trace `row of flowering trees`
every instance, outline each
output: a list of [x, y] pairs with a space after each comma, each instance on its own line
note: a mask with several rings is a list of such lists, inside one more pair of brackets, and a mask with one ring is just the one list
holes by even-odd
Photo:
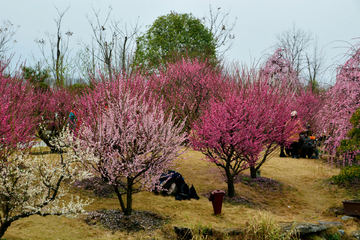
[[[345, 138], [350, 124], [346, 122], [359, 106], [358, 86], [359, 52], [355, 53], [339, 71], [337, 84], [328, 92], [320, 95], [306, 89], [298, 78], [290, 63], [282, 58], [282, 50], [278, 50], [259, 70], [252, 68], [239, 70], [239, 74], [232, 76], [225, 75], [212, 65], [196, 60], [185, 59], [168, 65], [151, 74], [116, 75], [112, 81], [93, 81], [90, 87], [78, 92], [72, 92], [65, 88], [39, 89], [27, 82], [19, 75], [12, 77], [1, 74], [0, 91], [1, 106], [0, 111], [0, 182], [1, 219], [0, 238], [13, 221], [36, 214], [45, 216], [51, 214], [60, 215], [80, 212], [89, 202], [80, 200], [68, 202], [64, 207], [59, 207], [59, 200], [67, 191], [61, 191], [62, 182], [67, 179], [100, 178], [112, 187], [118, 198], [121, 208], [127, 216], [132, 213], [132, 195], [145, 189], [151, 189], [159, 175], [172, 167], [175, 159], [189, 146], [204, 153], [209, 162], [218, 166], [227, 180], [229, 197], [235, 196], [234, 179], [240, 172], [249, 169], [253, 178], [257, 170], [276, 153], [279, 146], [290, 144], [289, 137], [299, 132], [297, 120], [311, 125], [314, 132], [332, 131], [327, 143]], [[43, 140], [59, 157], [51, 160], [39, 159], [25, 154], [30, 147], [35, 136]], [[77, 123], [75, 128], [67, 129], [70, 110], [76, 113]], [[296, 109], [299, 119], [292, 122], [289, 114]], [[327, 150], [332, 154], [333, 148]]]

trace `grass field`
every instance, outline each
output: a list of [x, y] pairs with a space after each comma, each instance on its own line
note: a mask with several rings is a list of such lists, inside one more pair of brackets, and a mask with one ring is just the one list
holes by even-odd
[[[244, 175], [235, 185], [236, 197], [234, 201], [224, 201], [221, 215], [214, 215], [212, 205], [207, 197], [210, 191], [219, 189], [226, 190], [227, 185], [215, 167], [204, 161], [201, 153], [190, 150], [178, 160], [176, 171], [180, 172], [189, 185], [193, 184], [201, 200], [177, 201], [174, 197], [158, 195], [148, 192], [141, 192], [133, 196], [133, 210], [146, 210], [154, 212], [170, 217], [168, 223], [161, 228], [151, 232], [113, 232], [98, 226], [90, 226], [85, 223], [82, 217], [73, 219], [62, 217], [46, 217], [34, 216], [14, 222], [7, 231], [3, 238], [8, 240], [17, 239], [171, 239], [176, 238], [172, 230], [173, 226], [180, 226], [192, 228], [197, 227], [226, 228], [238, 228], [243, 226], [260, 211], [268, 214], [278, 222], [291, 222], [341, 221], [341, 217], [329, 212], [328, 208], [342, 207], [342, 201], [351, 198], [346, 191], [324, 181], [333, 175], [338, 174], [339, 170], [332, 168], [321, 160], [284, 158], [274, 157], [261, 168], [261, 175], [266, 181], [258, 183], [250, 180], [248, 175]], [[91, 197], [95, 200], [86, 210], [107, 209], [120, 209], [117, 198], [104, 198], [94, 197], [88, 193], [74, 189], [73, 193], [86, 198]], [[359, 225], [355, 220], [344, 222], [345, 231], [355, 230]], [[249, 174], [249, 170], [245, 170], [244, 174]]]

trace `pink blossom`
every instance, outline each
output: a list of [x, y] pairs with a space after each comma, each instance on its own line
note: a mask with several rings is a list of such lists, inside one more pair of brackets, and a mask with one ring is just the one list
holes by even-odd
[[165, 117], [164, 111], [152, 100], [146, 98], [146, 89], [141, 93], [137, 88], [131, 89], [126, 79], [118, 79], [111, 83], [98, 83], [92, 92], [81, 100], [81, 115], [83, 122], [79, 130], [76, 144], [76, 150], [83, 163], [113, 187], [118, 197], [120, 205], [125, 214], [130, 215], [132, 210], [132, 195], [144, 189], [150, 189], [155, 183], [159, 175], [166, 171], [173, 166], [174, 159], [182, 153], [183, 144], [186, 138], [186, 134], [182, 133], [184, 124], [175, 124], [171, 117]]

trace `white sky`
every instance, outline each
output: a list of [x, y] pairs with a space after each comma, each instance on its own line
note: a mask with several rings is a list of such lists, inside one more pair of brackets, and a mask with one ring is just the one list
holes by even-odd
[[79, 41], [90, 43], [91, 29], [86, 16], [93, 18], [92, 6], [95, 10], [99, 10], [103, 20], [110, 4], [113, 8], [112, 18], [126, 22], [134, 22], [138, 19], [143, 31], [159, 16], [168, 14], [171, 10], [180, 13], [191, 13], [196, 17], [200, 18], [209, 13], [209, 3], [213, 8], [220, 7], [225, 11], [230, 11], [229, 21], [237, 19], [237, 23], [234, 30], [235, 38], [232, 49], [227, 54], [228, 61], [235, 61], [249, 65], [253, 62], [259, 60], [270, 47], [274, 45], [276, 34], [292, 27], [293, 23], [298, 27], [306, 31], [311, 31], [312, 35], [318, 37], [320, 46], [325, 47], [326, 57], [326, 65], [330, 65], [339, 59], [339, 54], [344, 54], [350, 45], [346, 42], [353, 44], [360, 42], [360, 39], [353, 39], [360, 37], [360, 0], [125, 0], [7, 0], [0, 0], [0, 26], [4, 20], [9, 20], [15, 25], [21, 25], [15, 36], [17, 43], [11, 51], [16, 53], [16, 60], [21, 54], [21, 61], [30, 60], [31, 53], [40, 58], [40, 52], [34, 40], [38, 38], [47, 39], [45, 33], [56, 34], [56, 27], [54, 19], [58, 19], [58, 13], [54, 6], [63, 11], [70, 6], [63, 19], [62, 28], [63, 34], [69, 30], [74, 33], [70, 41], [71, 46], [76, 47]]

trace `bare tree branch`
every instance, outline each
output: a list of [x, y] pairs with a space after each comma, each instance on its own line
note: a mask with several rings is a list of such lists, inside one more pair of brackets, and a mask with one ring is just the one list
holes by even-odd
[[226, 12], [220, 10], [222, 9], [219, 6], [215, 11], [210, 4], [209, 7], [209, 16], [203, 17], [204, 24], [208, 27], [214, 38], [216, 42], [216, 49], [219, 55], [218, 54], [219, 59], [225, 58], [225, 53], [231, 49], [236, 35], [232, 33], [235, 27], [237, 18], [231, 23], [228, 22], [230, 11]]
[[91, 54], [92, 58], [105, 64], [106, 70], [109, 75], [109, 80], [113, 81], [113, 74], [117, 74], [121, 72], [125, 73], [125, 72], [129, 71], [130, 61], [130, 57], [132, 50], [131, 48], [134, 47], [136, 37], [140, 29], [137, 21], [134, 25], [130, 24], [130, 28], [129, 30], [126, 24], [120, 26], [120, 21], [110, 20], [112, 10], [111, 5], [104, 21], [100, 22], [100, 10], [98, 11], [93, 10], [95, 17], [95, 22], [88, 17], [88, 20], [92, 29], [93, 39], [96, 44], [91, 49], [87, 47]]
[[[0, 26], [0, 58], [4, 57], [5, 53], [13, 47], [13, 46], [16, 42], [16, 40], [13, 40], [13, 38], [17, 31], [20, 26], [18, 24], [15, 29], [14, 25], [8, 20], [6, 21], [4, 21], [2, 26]], [[10, 43], [12, 43], [12, 46], [9, 46]]]
[[324, 68], [325, 56], [324, 49], [319, 47], [317, 38], [313, 38], [311, 32], [307, 32], [297, 27], [294, 22], [292, 28], [286, 30], [275, 36], [277, 41], [273, 48], [276, 49], [286, 49], [286, 54], [285, 58], [288, 59], [295, 70], [298, 76], [306, 80], [309, 85], [312, 85], [313, 90], [319, 86], [319, 80], [320, 76], [324, 73]]
[[62, 21], [65, 14], [70, 8], [70, 6], [65, 9], [64, 11], [60, 12], [58, 8], [54, 6], [58, 13], [58, 18], [54, 19], [55, 23], [56, 23], [57, 31], [55, 36], [46, 33], [50, 46], [51, 55], [52, 56], [48, 57], [45, 50], [46, 42], [44, 39], [36, 39], [35, 41], [37, 44], [44, 59], [45, 64], [47, 68], [51, 70], [55, 81], [55, 86], [63, 86], [67, 84], [66, 81], [71, 77], [70, 70], [70, 63], [72, 60], [68, 58], [70, 54], [69, 43], [69, 38], [74, 34], [69, 30], [64, 34], [67, 35], [67, 39], [65, 40], [61, 30]]

